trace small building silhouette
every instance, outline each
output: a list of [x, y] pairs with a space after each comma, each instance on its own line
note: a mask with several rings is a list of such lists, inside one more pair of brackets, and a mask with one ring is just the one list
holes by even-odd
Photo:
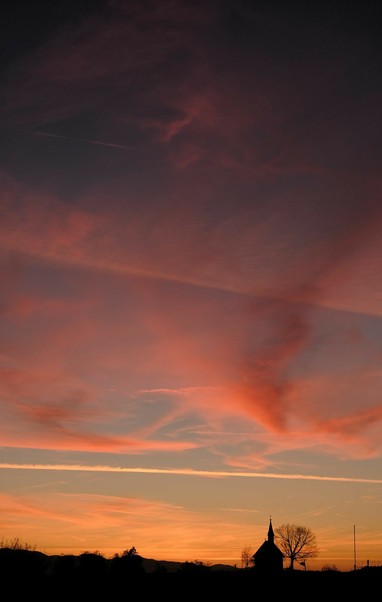
[[275, 574], [281, 573], [283, 569], [283, 561], [284, 555], [274, 542], [274, 533], [271, 520], [270, 518], [268, 533], [268, 537], [253, 555], [253, 559], [255, 570], [260, 573]]

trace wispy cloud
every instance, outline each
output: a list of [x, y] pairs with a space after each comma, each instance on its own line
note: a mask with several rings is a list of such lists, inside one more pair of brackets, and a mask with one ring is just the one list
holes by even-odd
[[296, 474], [286, 474], [234, 471], [215, 471], [180, 468], [170, 468], [166, 469], [156, 468], [130, 467], [97, 466], [87, 465], [74, 465], [56, 464], [52, 465], [36, 464], [18, 464], [0, 463], [0, 469], [29, 470], [75, 471], [92, 472], [126, 473], [174, 475], [215, 478], [224, 478], [228, 477], [243, 478], [257, 478], [276, 479], [299, 480], [329, 481], [359, 483], [382, 484], [382, 479], [374, 479], [350, 477], [324, 476]]
[[138, 147], [130, 146], [103, 141], [81, 138], [51, 133], [41, 131], [37, 130], [16, 130], [27, 134], [60, 139], [92, 144], [97, 145], [113, 148], [125, 150], [136, 151], [143, 150]]
[[[229, 28], [225, 4], [166, 1], [148, 7], [116, 1], [107, 4], [107, 19], [96, 10], [66, 29], [57, 28], [40, 46], [11, 64], [4, 77], [2, 118], [25, 154], [9, 153], [2, 181], [0, 236], [2, 264], [15, 257], [23, 266], [6, 269], [0, 274], [5, 331], [0, 344], [1, 370], [2, 440], [10, 446], [89, 451], [174, 452], [203, 448], [232, 468], [271, 467], [275, 454], [316, 448], [338, 458], [371, 458], [381, 454], [380, 378], [374, 374], [381, 356], [376, 335], [380, 329], [381, 215], [378, 153], [360, 153], [371, 127], [364, 118], [360, 144], [347, 127], [354, 117], [378, 115], [377, 96], [360, 85], [350, 104], [338, 100], [348, 96], [347, 78], [339, 77], [341, 60], [326, 62], [315, 43], [296, 61], [248, 32], [257, 24], [255, 13], [237, 10], [237, 32]], [[50, 150], [64, 147], [63, 140], [74, 141], [74, 159]], [[137, 162], [142, 152], [154, 157], [142, 175]], [[276, 43], [290, 45], [288, 28], [282, 27]], [[230, 436], [232, 419], [239, 421], [235, 451]], [[269, 13], [265, 15], [264, 32], [273, 28]], [[243, 17], [244, 37], [236, 35]], [[314, 23], [313, 41], [321, 29]]]

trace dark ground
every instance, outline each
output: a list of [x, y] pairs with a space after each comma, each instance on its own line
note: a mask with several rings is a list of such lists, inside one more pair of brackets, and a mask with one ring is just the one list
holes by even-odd
[[276, 596], [283, 600], [304, 601], [322, 599], [326, 601], [347, 599], [375, 597], [382, 587], [382, 567], [367, 567], [354, 571], [292, 571], [285, 569], [279, 575], [260, 575], [253, 569], [229, 569], [213, 570], [204, 564], [183, 563], [177, 571], [171, 572], [159, 563], [153, 572], [147, 572], [143, 567], [145, 560], [138, 555], [130, 557], [118, 557], [108, 560], [97, 554], [85, 553], [78, 556], [59, 556], [51, 557], [35, 551], [0, 549], [0, 583], [12, 599], [65, 600], [124, 600], [133, 598], [143, 600], [156, 599], [169, 601], [194, 599], [198, 602], [205, 600], [238, 600], [248, 596], [255, 599], [267, 597], [270, 601]]

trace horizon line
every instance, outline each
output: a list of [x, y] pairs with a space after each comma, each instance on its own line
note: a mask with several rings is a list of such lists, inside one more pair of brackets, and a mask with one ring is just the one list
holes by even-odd
[[211, 478], [242, 477], [243, 478], [262, 478], [300, 480], [309, 480], [358, 483], [378, 484], [382, 484], [382, 479], [374, 479], [351, 477], [325, 476], [315, 475], [293, 474], [265, 473], [246, 471], [237, 471], [237, 472], [209, 470], [201, 470], [189, 468], [155, 468], [133, 467], [117, 467], [101, 465], [80, 465], [72, 464], [68, 465], [60, 464], [22, 464], [0, 463], [0, 469], [29, 470], [48, 470], [59, 471], [64, 470], [68, 471], [124, 473], [139, 474], [149, 474], [191, 476], [197, 476]]

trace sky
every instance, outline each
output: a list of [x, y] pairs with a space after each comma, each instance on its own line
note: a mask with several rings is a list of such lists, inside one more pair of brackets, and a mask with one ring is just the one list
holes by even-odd
[[20, 538], [49, 555], [97, 550], [109, 557], [133, 546], [146, 558], [241, 565], [241, 550], [250, 545], [254, 552], [266, 538], [270, 516], [274, 528], [287, 523], [309, 527], [316, 536], [320, 555], [307, 563], [312, 570], [330, 564], [342, 570], [382, 562], [382, 293], [381, 118], [382, 67], [380, 12], [376, 3], [215, 0], [81, 0], [22, 2], [5, 0], [1, 6], [0, 99], [0, 541]]

